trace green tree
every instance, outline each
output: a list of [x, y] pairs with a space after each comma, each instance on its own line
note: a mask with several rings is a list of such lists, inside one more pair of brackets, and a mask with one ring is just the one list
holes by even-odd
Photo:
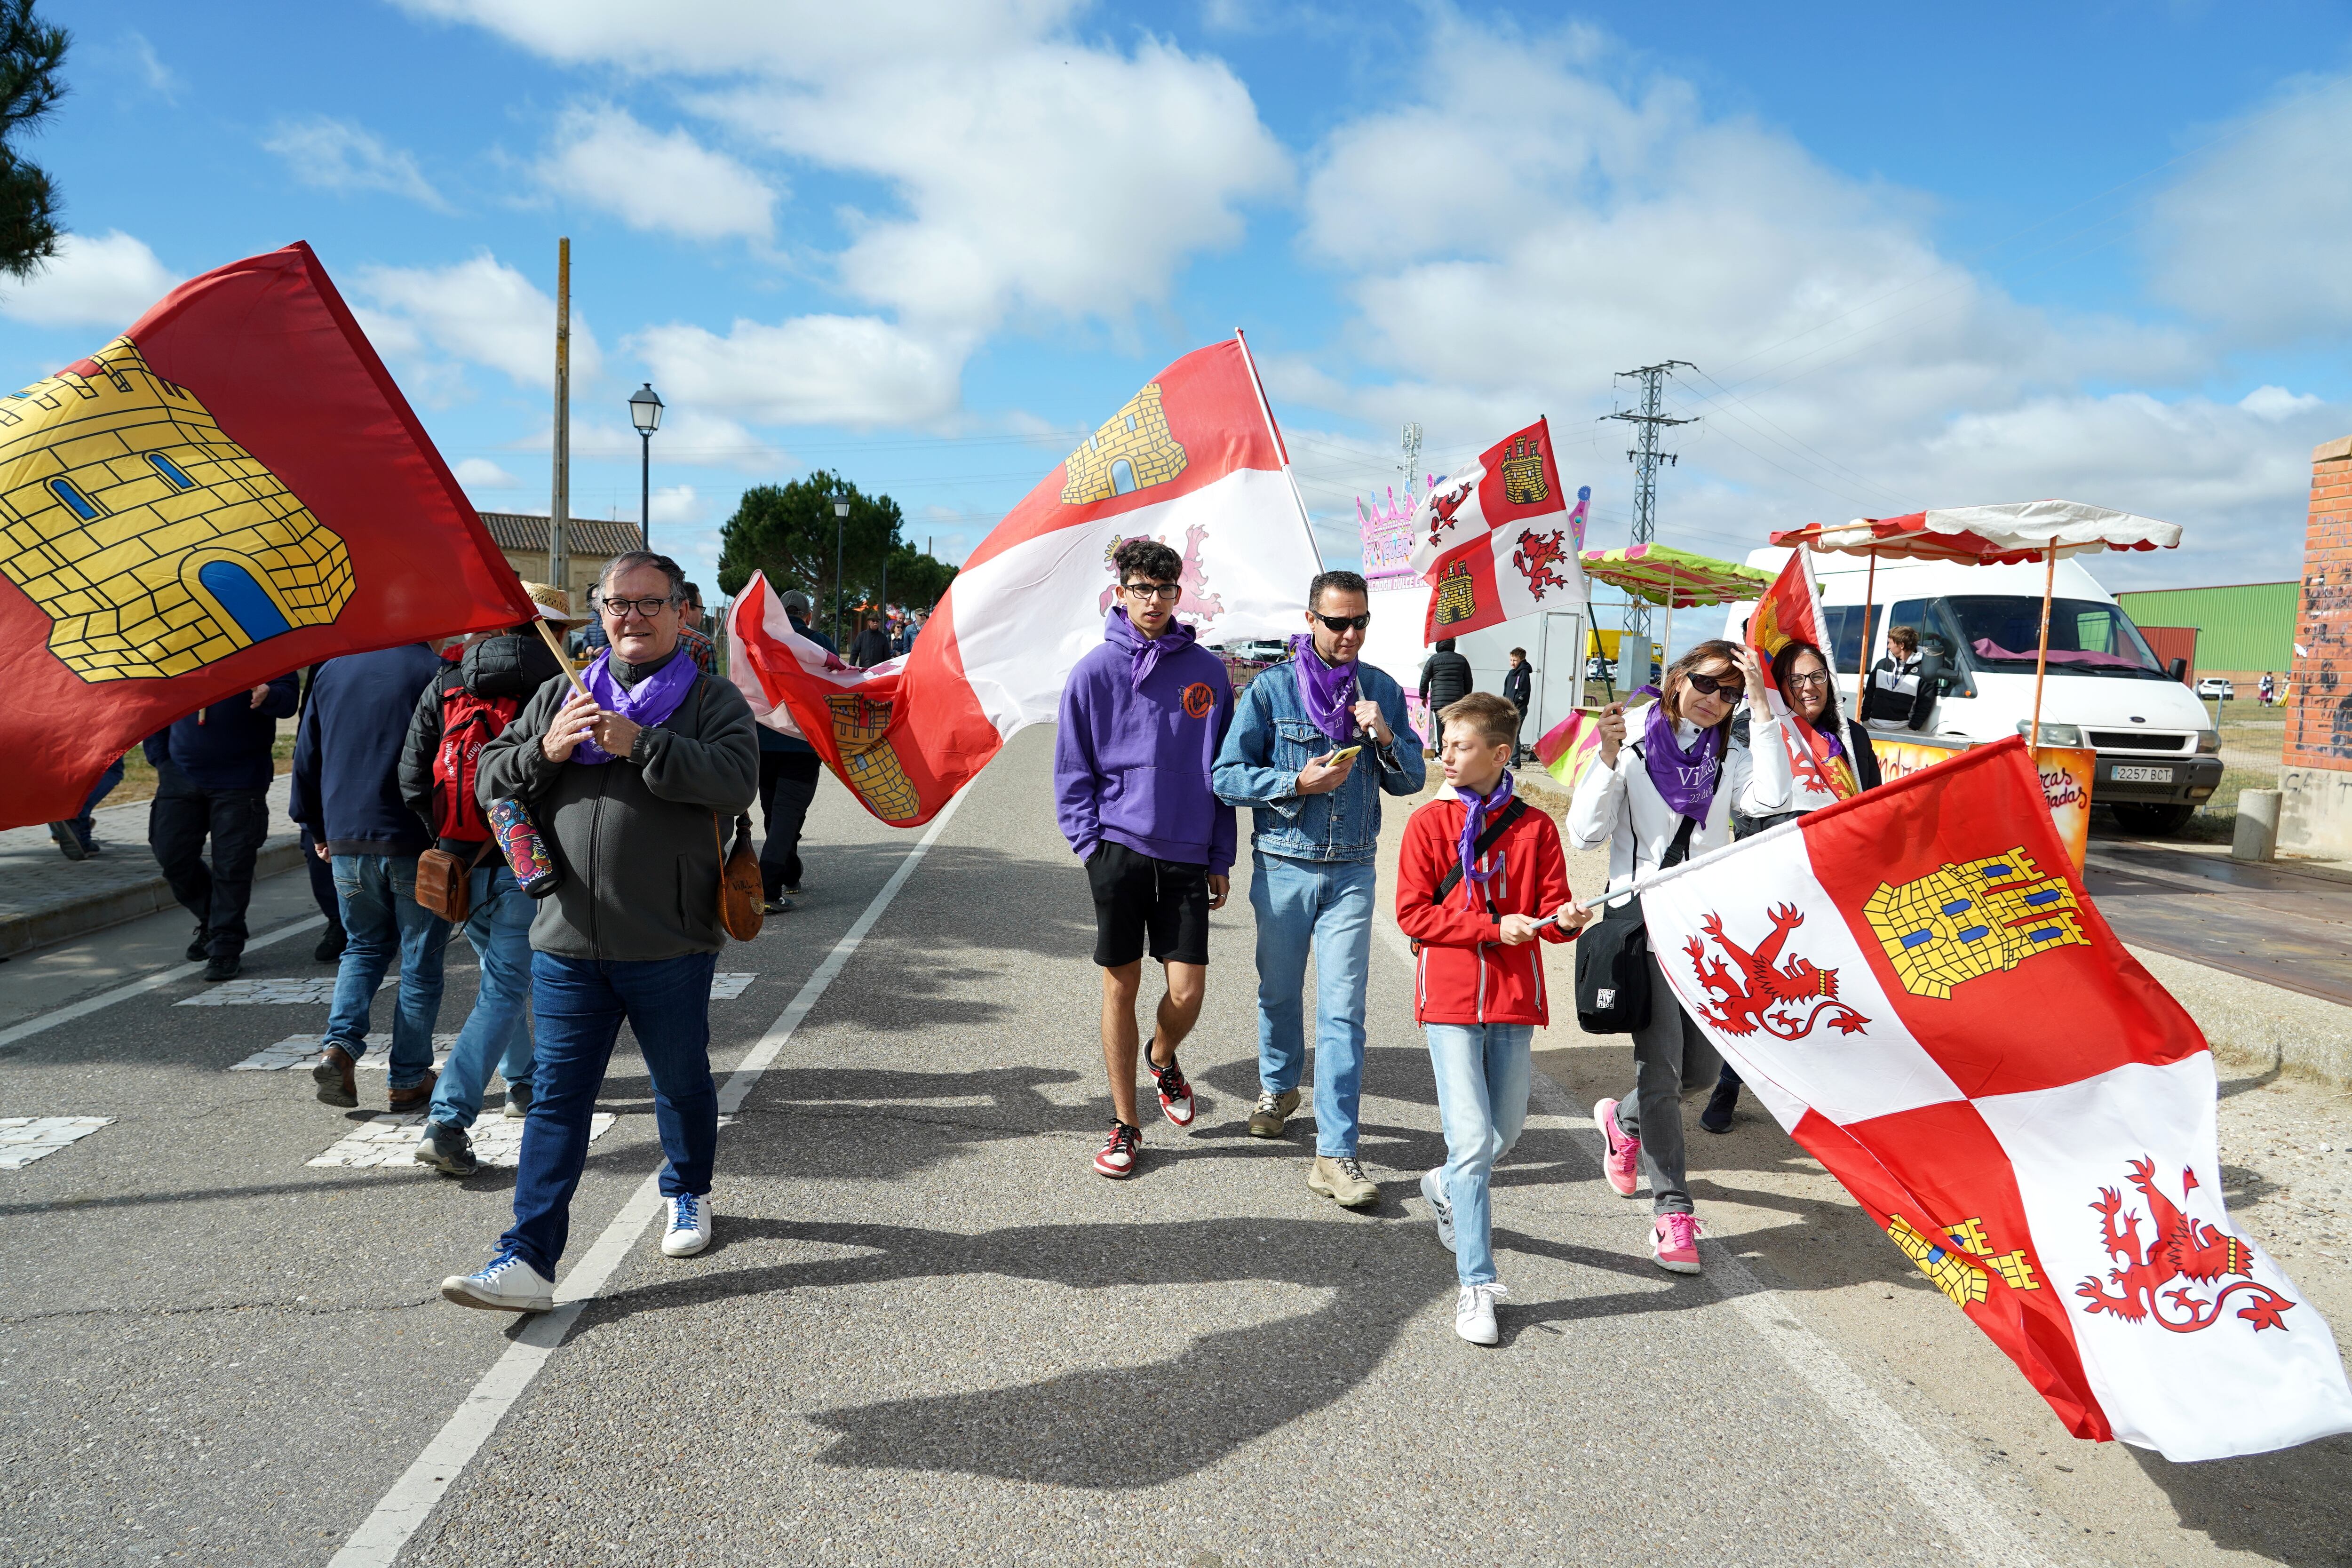
[[0, 269], [23, 280], [57, 252], [60, 200], [48, 174], [19, 154], [13, 143], [49, 113], [67, 90], [58, 74], [71, 39], [67, 30], [42, 23], [34, 16], [34, 0], [0, 0]]
[[845, 620], [857, 606], [879, 602], [886, 560], [891, 601], [929, 605], [954, 575], [953, 569], [905, 544], [898, 535], [904, 521], [900, 507], [887, 495], [868, 496], [837, 474], [818, 469], [802, 479], [749, 489], [723, 529], [717, 579], [723, 593], [737, 595], [756, 570], [778, 588], [801, 587], [814, 600], [814, 624], [830, 631], [834, 619], [836, 542], [835, 500], [846, 500], [851, 510], [840, 528], [840, 591]]

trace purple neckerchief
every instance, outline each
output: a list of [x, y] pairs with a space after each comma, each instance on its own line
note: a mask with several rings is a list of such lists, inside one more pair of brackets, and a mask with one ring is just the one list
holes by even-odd
[[[1649, 706], [1645, 721], [1643, 759], [1649, 777], [1663, 799], [1675, 812], [1704, 826], [1720, 774], [1721, 761], [1719, 739], [1715, 730], [1702, 731], [1692, 748], [1685, 749], [1675, 740], [1674, 722], [1666, 715], [1666, 705], [1662, 697]], [[1644, 687], [1631, 695], [1659, 695], [1654, 688]]]
[[1454, 786], [1454, 795], [1465, 807], [1465, 817], [1456, 845], [1470, 908], [1478, 909], [1479, 900], [1473, 883], [1485, 883], [1492, 873], [1475, 867], [1475, 846], [1490, 814], [1502, 808], [1513, 798], [1515, 779], [1509, 770], [1505, 769], [1492, 793], [1483, 798], [1459, 786]]
[[1336, 743], [1345, 744], [1354, 732], [1352, 710], [1358, 695], [1357, 673], [1353, 661], [1335, 667], [1326, 663], [1315, 649], [1312, 634], [1302, 633], [1290, 637], [1288, 645], [1294, 655], [1298, 689], [1308, 715], [1318, 730]]
[[1805, 723], [1822, 737], [1823, 752], [1833, 760], [1844, 755], [1844, 748], [1834, 725], [1825, 728], [1802, 719], [1801, 715], [1792, 715], [1800, 722]]
[[1134, 651], [1130, 689], [1139, 690], [1163, 657], [1178, 653], [1197, 640], [1197, 632], [1191, 624], [1171, 621], [1171, 628], [1157, 637], [1147, 638], [1133, 624], [1124, 606], [1115, 606], [1110, 614], [1119, 619], [1126, 628], [1124, 639]]
[[[608, 647], [583, 671], [583, 682], [601, 710], [620, 714], [646, 729], [659, 725], [677, 710], [699, 672], [694, 658], [680, 647], [662, 667], [632, 688], [623, 688], [609, 668], [612, 653]], [[600, 765], [616, 759], [590, 740], [583, 738], [572, 752], [572, 760], [589, 765]]]

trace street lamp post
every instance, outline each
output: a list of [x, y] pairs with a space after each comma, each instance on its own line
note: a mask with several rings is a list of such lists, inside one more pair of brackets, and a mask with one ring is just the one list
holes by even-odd
[[[833, 504], [836, 521], [835, 621], [835, 642], [837, 650], [845, 650], [847, 646], [843, 637], [843, 553], [845, 536], [845, 521], [850, 510], [850, 505], [846, 499], [836, 499]], [[847, 658], [845, 650], [841, 657]]]
[[659, 425], [665, 405], [647, 382], [628, 401], [633, 424], [641, 437], [643, 454], [641, 472], [641, 547], [650, 551], [649, 508], [650, 438]]

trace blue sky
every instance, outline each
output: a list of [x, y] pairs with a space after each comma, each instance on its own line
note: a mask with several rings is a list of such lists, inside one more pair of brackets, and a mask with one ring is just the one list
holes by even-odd
[[316, 246], [480, 506], [544, 510], [555, 237], [574, 242], [574, 512], [635, 515], [638, 454], [623, 404], [649, 377], [672, 410], [655, 445], [656, 542], [707, 569], [740, 489], [826, 466], [900, 499], [913, 538], [956, 560], [1089, 427], [1175, 354], [1247, 327], [1331, 554], [1349, 548], [1355, 497], [1393, 479], [1397, 426], [1418, 420], [1438, 468], [1548, 414], [1572, 483], [1594, 486], [1595, 542], [1622, 540], [1631, 485], [1610, 373], [1654, 359], [1697, 361], [1675, 389], [1682, 462], [1661, 485], [1662, 539], [1731, 555], [1802, 521], [2055, 494], [2182, 522], [2184, 549], [2105, 567], [2114, 585], [2181, 585], [2295, 574], [2310, 446], [2352, 428], [2352, 29], [2345, 5], [2088, 5], [1939, 15], [1865, 6], [1609, 8], [878, 0], [854, 8], [720, 0], [681, 8], [595, 0], [358, 0], [337, 7], [110, 2], [45, 7], [76, 32], [71, 96], [32, 151], [61, 181], [76, 239], [46, 277], [0, 296], [1, 373], [26, 384], [104, 342], [181, 277], [300, 237]]

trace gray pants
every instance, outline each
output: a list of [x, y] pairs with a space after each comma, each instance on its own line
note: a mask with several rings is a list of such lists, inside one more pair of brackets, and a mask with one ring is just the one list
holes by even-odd
[[1715, 1084], [1722, 1068], [1721, 1058], [1697, 1025], [1687, 1016], [1653, 954], [1650, 964], [1651, 1020], [1633, 1035], [1637, 1068], [1636, 1085], [1620, 1104], [1616, 1118], [1623, 1133], [1641, 1140], [1640, 1165], [1652, 1191], [1654, 1215], [1694, 1212], [1687, 1188], [1681, 1096]]

